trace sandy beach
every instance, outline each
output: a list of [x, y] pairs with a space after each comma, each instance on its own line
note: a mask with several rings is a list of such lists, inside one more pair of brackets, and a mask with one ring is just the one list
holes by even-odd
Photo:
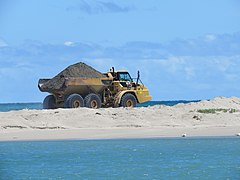
[[185, 133], [186, 137], [205, 136], [236, 136], [240, 131], [240, 99], [236, 97], [227, 98], [223, 97], [217, 97], [210, 101], [204, 100], [199, 102], [184, 104], [180, 104], [170, 107], [171, 106], [158, 105], [150, 107], [132, 108], [122, 108], [90, 109], [86, 108], [72, 109], [38, 110], [25, 110], [5, 112], [0, 112], [0, 141], [19, 140], [50, 140], [71, 139], [128, 138], [172, 137], [181, 137]]

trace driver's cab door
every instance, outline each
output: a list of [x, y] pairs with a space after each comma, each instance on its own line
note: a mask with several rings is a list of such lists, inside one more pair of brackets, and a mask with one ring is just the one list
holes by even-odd
[[128, 72], [117, 72], [117, 79], [123, 87], [131, 88], [133, 84], [133, 80]]

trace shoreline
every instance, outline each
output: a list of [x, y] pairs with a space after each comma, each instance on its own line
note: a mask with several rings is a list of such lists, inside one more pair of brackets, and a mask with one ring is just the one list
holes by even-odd
[[[183, 138], [181, 139], [188, 138], [220, 138], [224, 137], [231, 138], [238, 138], [237, 131], [240, 127], [220, 127], [222, 128], [217, 127], [213, 128], [205, 127], [197, 129], [189, 128], [169, 128], [163, 127], [165, 128], [156, 128], [148, 129], [142, 128], [136, 129], [132, 128], [123, 129], [125, 128], [101, 129], [82, 129], [60, 130], [38, 130], [16, 131], [2, 133], [0, 138], [0, 142], [23, 141], [59, 141], [64, 140], [68, 141], [75, 140], [103, 140], [126, 139], [154, 139]], [[185, 137], [181, 136], [186, 133]]]
[[126, 138], [79, 138], [61, 139], [25, 139], [13, 140], [15, 139], [9, 140], [0, 140], [0, 143], [9, 142], [49, 142], [66, 141], [99, 141], [116, 140], [146, 140], [159, 139], [164, 140], [179, 139], [183, 139], [181, 140], [188, 139], [225, 139], [238, 139], [239, 137], [235, 135], [236, 136], [200, 136], [184, 137], [140, 137], [130, 138], [132, 137]]

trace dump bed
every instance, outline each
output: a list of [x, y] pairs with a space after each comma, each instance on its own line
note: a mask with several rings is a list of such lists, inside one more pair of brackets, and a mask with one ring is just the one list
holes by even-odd
[[112, 82], [112, 79], [108, 78], [85, 78], [77, 77], [75, 78], [72, 77], [68, 78], [64, 78], [63, 80], [64, 82], [61, 87], [55, 88], [50, 88], [47, 86], [48, 82], [51, 79], [40, 79], [38, 85], [40, 91], [45, 92], [53, 93], [69, 94], [76, 93], [83, 94], [87, 94], [90, 92], [99, 93], [103, 91], [105, 87], [109, 86]]
[[92, 90], [94, 92], [98, 92], [102, 90], [106, 84], [102, 83], [102, 79], [106, 78], [107, 77], [100, 72], [89, 66], [84, 63], [80, 62], [80, 63], [75, 64], [68, 67], [62, 71], [57, 75], [51, 79], [40, 79], [38, 83], [38, 88], [39, 86], [40, 91], [45, 92], [53, 93], [57, 93], [61, 92], [61, 94], [63, 93], [67, 93], [68, 91], [72, 91], [73, 89], [83, 91], [87, 91], [87, 88]]

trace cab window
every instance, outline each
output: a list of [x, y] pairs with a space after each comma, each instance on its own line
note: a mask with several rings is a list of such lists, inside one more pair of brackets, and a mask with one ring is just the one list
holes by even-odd
[[130, 77], [129, 73], [118, 73], [118, 77], [119, 81], [128, 81], [132, 82], [132, 78]]

